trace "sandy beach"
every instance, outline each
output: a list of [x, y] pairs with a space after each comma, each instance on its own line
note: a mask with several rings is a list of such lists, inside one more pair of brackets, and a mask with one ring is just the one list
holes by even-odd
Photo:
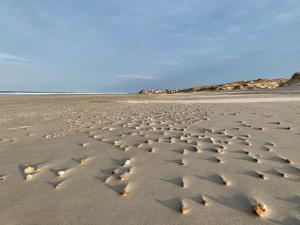
[[150, 96], [144, 95], [110, 95], [0, 96], [0, 225], [42, 225], [71, 224], [140, 225], [144, 224], [163, 225], [199, 224], [203, 225], [274, 224], [295, 225], [300, 224], [300, 94], [272, 94], [260, 93], [254, 94], [222, 93], [218, 95], [210, 94], [193, 94]]

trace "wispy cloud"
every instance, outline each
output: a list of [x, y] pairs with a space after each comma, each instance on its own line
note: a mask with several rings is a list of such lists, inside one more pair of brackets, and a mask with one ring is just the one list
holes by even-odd
[[9, 54], [4, 53], [0, 53], [0, 62], [10, 63], [13, 64], [22, 65], [26, 65], [30, 64], [30, 61], [28, 59], [21, 57]]
[[155, 80], [156, 78], [152, 76], [147, 76], [135, 74], [121, 74], [116, 76], [117, 78], [126, 79], [144, 80]]
[[236, 59], [240, 57], [238, 55], [230, 54], [226, 54], [218, 56], [217, 55], [216, 59], [221, 60], [225, 60]]

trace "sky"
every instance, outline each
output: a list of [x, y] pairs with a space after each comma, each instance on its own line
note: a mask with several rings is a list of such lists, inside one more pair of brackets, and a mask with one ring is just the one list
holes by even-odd
[[230, 81], [263, 78], [286, 77], [300, 70], [300, 0], [125, 0], [0, 0], [0, 90], [55, 91], [110, 92], [135, 92], [141, 89], [160, 88], [180, 88], [221, 83]]

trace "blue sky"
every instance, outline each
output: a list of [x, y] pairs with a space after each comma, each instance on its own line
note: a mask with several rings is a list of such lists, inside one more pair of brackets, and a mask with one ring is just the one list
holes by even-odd
[[0, 0], [0, 90], [73, 91], [131, 92], [147, 88], [177, 88], [219, 83], [236, 80], [289, 76], [294, 72], [300, 70], [300, 0], [131, 0], [11, 0]]

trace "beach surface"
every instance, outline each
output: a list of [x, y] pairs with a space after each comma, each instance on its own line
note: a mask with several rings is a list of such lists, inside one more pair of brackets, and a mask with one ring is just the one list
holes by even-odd
[[227, 92], [218, 94], [142, 95], [94, 95], [0, 96], [0, 225], [57, 225], [68, 224], [143, 225], [171, 225], [195, 224], [208, 225], [273, 224], [296, 225], [300, 223], [300, 93], [254, 93]]

